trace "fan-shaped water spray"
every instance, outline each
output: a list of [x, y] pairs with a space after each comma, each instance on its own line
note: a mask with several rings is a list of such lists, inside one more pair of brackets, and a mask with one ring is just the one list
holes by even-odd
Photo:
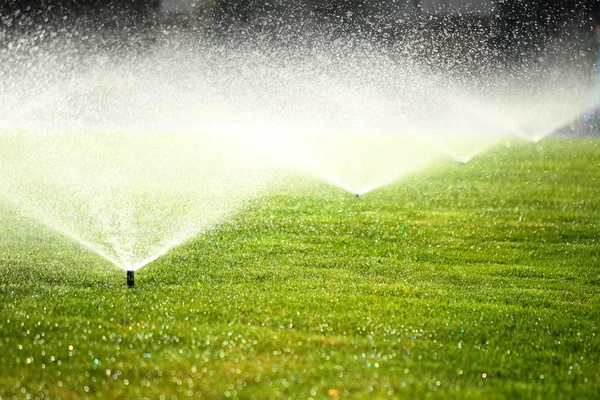
[[586, 79], [561, 79], [560, 69], [521, 71], [518, 79], [500, 68], [483, 76], [466, 67], [462, 77], [440, 71], [412, 57], [410, 52], [391, 49], [360, 40], [315, 40], [294, 45], [255, 43], [234, 46], [209, 40], [191, 39], [182, 35], [160, 42], [140, 52], [116, 55], [89, 44], [86, 52], [71, 52], [69, 45], [57, 39], [28, 50], [15, 46], [2, 50], [0, 162], [2, 197], [47, 225], [68, 235], [124, 269], [134, 270], [154, 260], [174, 246], [219, 223], [270, 184], [272, 173], [290, 168], [307, 171], [355, 194], [362, 194], [393, 181], [446, 155], [465, 163], [509, 134], [538, 139], [573, 119], [585, 107], [590, 88]]
[[3, 139], [5, 157], [0, 160], [2, 192], [9, 202], [24, 210], [34, 218], [76, 240], [115, 264], [129, 270], [136, 270], [199, 232], [210, 228], [244, 204], [246, 200], [264, 187], [267, 177], [236, 151], [236, 144], [206, 135], [139, 133], [104, 133], [100, 134], [19, 132]]

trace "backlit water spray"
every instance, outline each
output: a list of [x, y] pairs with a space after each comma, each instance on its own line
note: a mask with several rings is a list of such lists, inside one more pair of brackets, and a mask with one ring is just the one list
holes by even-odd
[[219, 224], [272, 185], [275, 176], [293, 170], [303, 170], [359, 196], [447, 156], [464, 163], [510, 134], [537, 140], [572, 120], [585, 107], [590, 83], [560, 68], [522, 70], [518, 78], [501, 69], [475, 74], [467, 67], [462, 75], [450, 74], [411, 56], [410, 45], [400, 51], [356, 39], [315, 39], [282, 45], [248, 41], [244, 45], [173, 35], [136, 52], [108, 51], [91, 40], [78, 50], [62, 38], [44, 41], [9, 43], [0, 52], [0, 196], [35, 219], [73, 239], [125, 270], [135, 271], [185, 241]]

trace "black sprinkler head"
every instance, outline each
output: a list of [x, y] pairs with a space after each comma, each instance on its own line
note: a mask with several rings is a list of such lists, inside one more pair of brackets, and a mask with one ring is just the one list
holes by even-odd
[[355, 198], [360, 198], [360, 195], [359, 194], [355, 194]]
[[127, 282], [128, 288], [134, 288], [134, 272], [133, 270], [129, 270], [128, 272], [127, 270]]

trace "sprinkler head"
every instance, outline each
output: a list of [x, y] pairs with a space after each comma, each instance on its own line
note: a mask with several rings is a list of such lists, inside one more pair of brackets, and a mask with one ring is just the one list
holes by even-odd
[[360, 195], [359, 194], [355, 194], [355, 198], [360, 198]]
[[127, 270], [127, 282], [128, 288], [134, 288], [134, 272], [133, 270], [129, 270], [128, 272]]

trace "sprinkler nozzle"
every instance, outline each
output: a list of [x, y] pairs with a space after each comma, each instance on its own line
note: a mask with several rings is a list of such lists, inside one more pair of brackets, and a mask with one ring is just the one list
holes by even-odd
[[134, 272], [133, 270], [129, 270], [128, 272], [127, 270], [127, 282], [128, 288], [134, 288]]
[[359, 194], [355, 194], [355, 198], [360, 198], [360, 195]]

